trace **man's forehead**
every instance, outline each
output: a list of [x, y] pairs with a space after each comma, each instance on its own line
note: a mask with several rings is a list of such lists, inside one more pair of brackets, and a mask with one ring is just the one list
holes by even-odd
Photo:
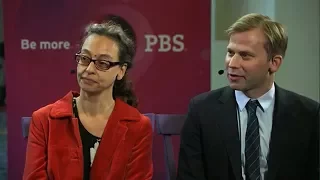
[[263, 33], [260, 33], [256, 31], [244, 31], [246, 32], [241, 32], [232, 34], [229, 41], [228, 48], [233, 48], [248, 49], [254, 49], [258, 47], [264, 47], [265, 42], [265, 38]]
[[230, 36], [230, 41], [232, 41], [245, 44], [256, 43], [264, 43], [265, 41], [265, 34], [264, 36], [263, 32], [256, 30], [252, 30], [248, 31], [235, 33]]

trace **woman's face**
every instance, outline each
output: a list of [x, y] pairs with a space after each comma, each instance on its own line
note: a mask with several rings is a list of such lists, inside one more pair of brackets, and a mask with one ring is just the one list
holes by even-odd
[[[119, 47], [115, 41], [108, 37], [95, 34], [92, 34], [86, 38], [84, 42], [77, 58], [79, 61], [77, 68], [77, 79], [81, 90], [92, 93], [98, 93], [113, 87], [114, 81], [122, 79], [124, 75], [126, 70], [126, 66], [121, 66], [116, 62], [119, 62]], [[90, 62], [90, 59], [95, 60], [94, 62]], [[113, 66], [112, 63], [116, 63]]]

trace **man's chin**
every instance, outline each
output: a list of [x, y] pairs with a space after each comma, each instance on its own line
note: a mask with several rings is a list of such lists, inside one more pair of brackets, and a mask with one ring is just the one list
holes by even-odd
[[234, 90], [243, 91], [245, 89], [242, 85], [238, 84], [231, 83], [230, 82], [229, 87]]

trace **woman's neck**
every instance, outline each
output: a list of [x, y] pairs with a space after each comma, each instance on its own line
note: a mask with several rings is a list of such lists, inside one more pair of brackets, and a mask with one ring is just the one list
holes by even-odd
[[80, 91], [80, 95], [81, 96], [77, 97], [77, 102], [79, 111], [87, 115], [88, 116], [93, 117], [101, 115], [105, 115], [114, 107], [115, 101], [113, 98], [112, 93], [108, 92], [103, 92], [99, 94], [92, 94], [82, 91]]

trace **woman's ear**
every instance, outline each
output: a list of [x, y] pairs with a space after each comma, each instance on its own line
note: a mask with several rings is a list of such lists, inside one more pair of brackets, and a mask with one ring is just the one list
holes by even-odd
[[126, 63], [124, 64], [120, 67], [120, 70], [117, 75], [117, 80], [121, 80], [125, 74], [127, 69], [127, 64]]

